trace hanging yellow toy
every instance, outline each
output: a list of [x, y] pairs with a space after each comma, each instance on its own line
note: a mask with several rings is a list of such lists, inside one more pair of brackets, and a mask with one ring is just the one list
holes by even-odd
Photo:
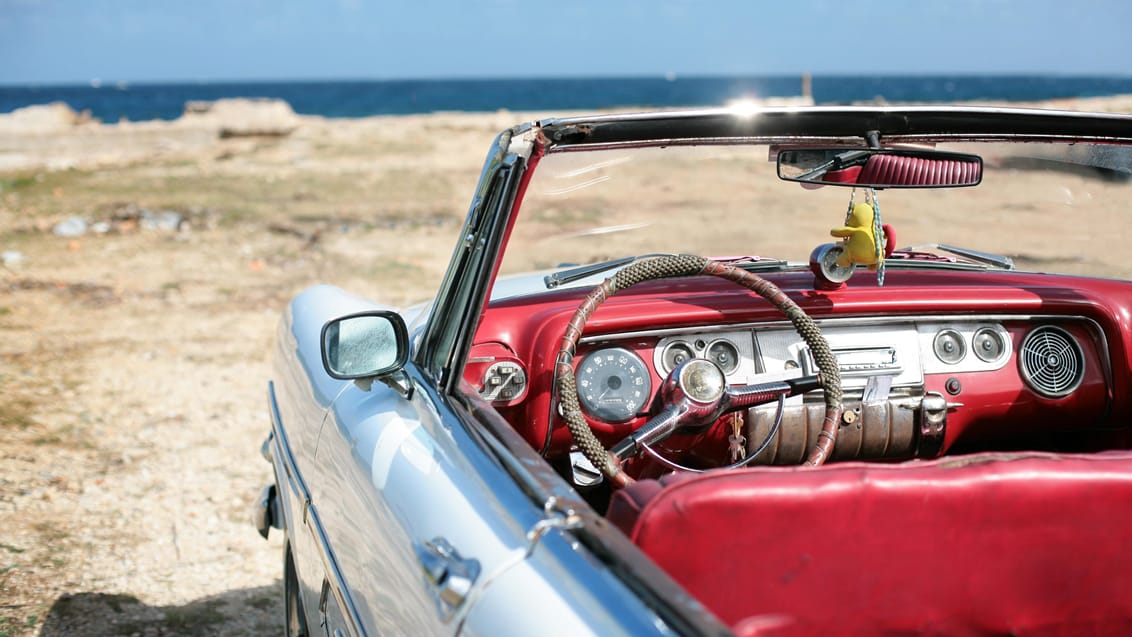
[[879, 203], [875, 190], [871, 189], [866, 190], [864, 202], [854, 203], [855, 190], [851, 194], [844, 225], [830, 230], [831, 235], [842, 239], [839, 243], [822, 244], [815, 248], [810, 259], [810, 267], [815, 276], [815, 286], [821, 290], [837, 290], [851, 277], [856, 266], [864, 266], [877, 273], [877, 285], [883, 287], [885, 275], [885, 259], [892, 254], [895, 244], [895, 233], [891, 227], [882, 223]]
[[870, 203], [858, 202], [851, 204], [843, 226], [831, 229], [830, 234], [835, 237], [841, 238], [844, 249], [837, 259], [837, 265], [844, 268], [853, 265], [862, 265], [874, 269], [883, 258], [884, 234], [880, 228], [875, 215], [874, 206]]

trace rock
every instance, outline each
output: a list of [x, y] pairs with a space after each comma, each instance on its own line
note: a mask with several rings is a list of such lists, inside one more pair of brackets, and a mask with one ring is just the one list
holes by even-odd
[[186, 101], [184, 109], [184, 113], [207, 113], [212, 109], [214, 102], [210, 101], [192, 100], [194, 101]]
[[55, 225], [52, 231], [55, 236], [68, 238], [81, 237], [87, 232], [88, 226], [85, 220], [81, 217], [76, 216], [63, 221]]
[[266, 98], [234, 98], [208, 102], [194, 101], [186, 103], [184, 115], [177, 121], [185, 125], [215, 127], [220, 138], [254, 136], [264, 136], [279, 137], [288, 135], [298, 127], [299, 119], [287, 102], [283, 100]]
[[34, 105], [17, 109], [9, 113], [0, 114], [0, 132], [11, 134], [30, 134], [59, 132], [68, 130], [79, 124], [89, 120], [89, 113], [86, 119], [63, 102], [53, 102], [48, 104]]
[[153, 230], [169, 232], [175, 232], [179, 230], [184, 220], [181, 214], [175, 211], [167, 210], [154, 212], [146, 209], [142, 209], [140, 215], [140, 226], [146, 230]]
[[5, 267], [14, 268], [21, 266], [25, 260], [23, 253], [16, 251], [5, 251], [0, 254], [0, 259]]

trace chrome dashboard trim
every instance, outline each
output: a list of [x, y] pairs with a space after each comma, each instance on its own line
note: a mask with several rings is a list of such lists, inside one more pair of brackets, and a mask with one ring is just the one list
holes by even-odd
[[[905, 315], [886, 317], [843, 317], [814, 319], [820, 327], [825, 326], [884, 325], [893, 323], [936, 322], [975, 323], [994, 321], [1060, 320], [1070, 320], [1088, 322], [1100, 330], [1100, 325], [1093, 319], [1078, 315], [1008, 314], [984, 314], [976, 316], [964, 315], [926, 314], [924, 315]], [[783, 319], [772, 321], [700, 326], [689, 326], [584, 336], [579, 340], [579, 344], [596, 344], [633, 338], [661, 337], [687, 334], [691, 332], [704, 334], [729, 331], [792, 328], [790, 321]], [[1107, 339], [1103, 338], [1102, 330], [1102, 339], [1107, 348]]]
[[[1053, 314], [982, 314], [977, 316], [940, 314], [925, 314], [882, 317], [842, 317], [815, 319], [819, 327], [862, 326], [886, 325], [896, 323], [936, 322], [969, 323], [1020, 321], [1070, 321], [1086, 324], [1100, 344], [1097, 354], [1101, 361], [1110, 401], [1113, 384], [1113, 368], [1107, 335], [1101, 325], [1093, 318], [1072, 314], [1061, 315]], [[745, 330], [759, 331], [794, 327], [787, 319], [782, 319], [774, 321], [700, 326], [689, 326], [585, 336], [579, 340], [579, 345], [594, 345], [617, 342], [624, 339], [659, 338], [690, 333], [707, 334]]]
[[[867, 376], [879, 373], [889, 375], [896, 375], [903, 371], [903, 366], [899, 363], [897, 347], [891, 346], [830, 347], [831, 350], [838, 362], [842, 376]], [[813, 353], [806, 347], [802, 367], [804, 374], [818, 373], [817, 363], [813, 360]], [[843, 362], [843, 357], [850, 360]]]

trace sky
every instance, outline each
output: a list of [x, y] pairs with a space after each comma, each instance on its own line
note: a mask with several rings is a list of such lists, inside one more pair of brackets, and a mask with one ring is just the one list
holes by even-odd
[[324, 79], [485, 78], [696, 75], [889, 74], [989, 74], [1132, 75], [1132, 2], [1125, 0], [558, 0], [171, 0], [0, 0], [0, 84], [51, 84], [124, 81], [139, 82]]

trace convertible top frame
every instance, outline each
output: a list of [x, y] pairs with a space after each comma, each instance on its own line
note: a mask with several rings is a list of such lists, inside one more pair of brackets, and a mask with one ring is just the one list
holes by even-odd
[[789, 107], [752, 110], [710, 109], [653, 114], [623, 114], [589, 117], [547, 119], [536, 123], [548, 150], [560, 151], [574, 147], [631, 144], [649, 141], [670, 144], [740, 142], [754, 138], [808, 137], [844, 138], [853, 137], [865, 140], [875, 131], [881, 139], [898, 138], [904, 142], [926, 137], [937, 139], [1010, 139], [1027, 138], [1037, 141], [1073, 139], [1101, 142], [1132, 142], [1132, 115], [1086, 113], [1060, 110], [983, 107]]

